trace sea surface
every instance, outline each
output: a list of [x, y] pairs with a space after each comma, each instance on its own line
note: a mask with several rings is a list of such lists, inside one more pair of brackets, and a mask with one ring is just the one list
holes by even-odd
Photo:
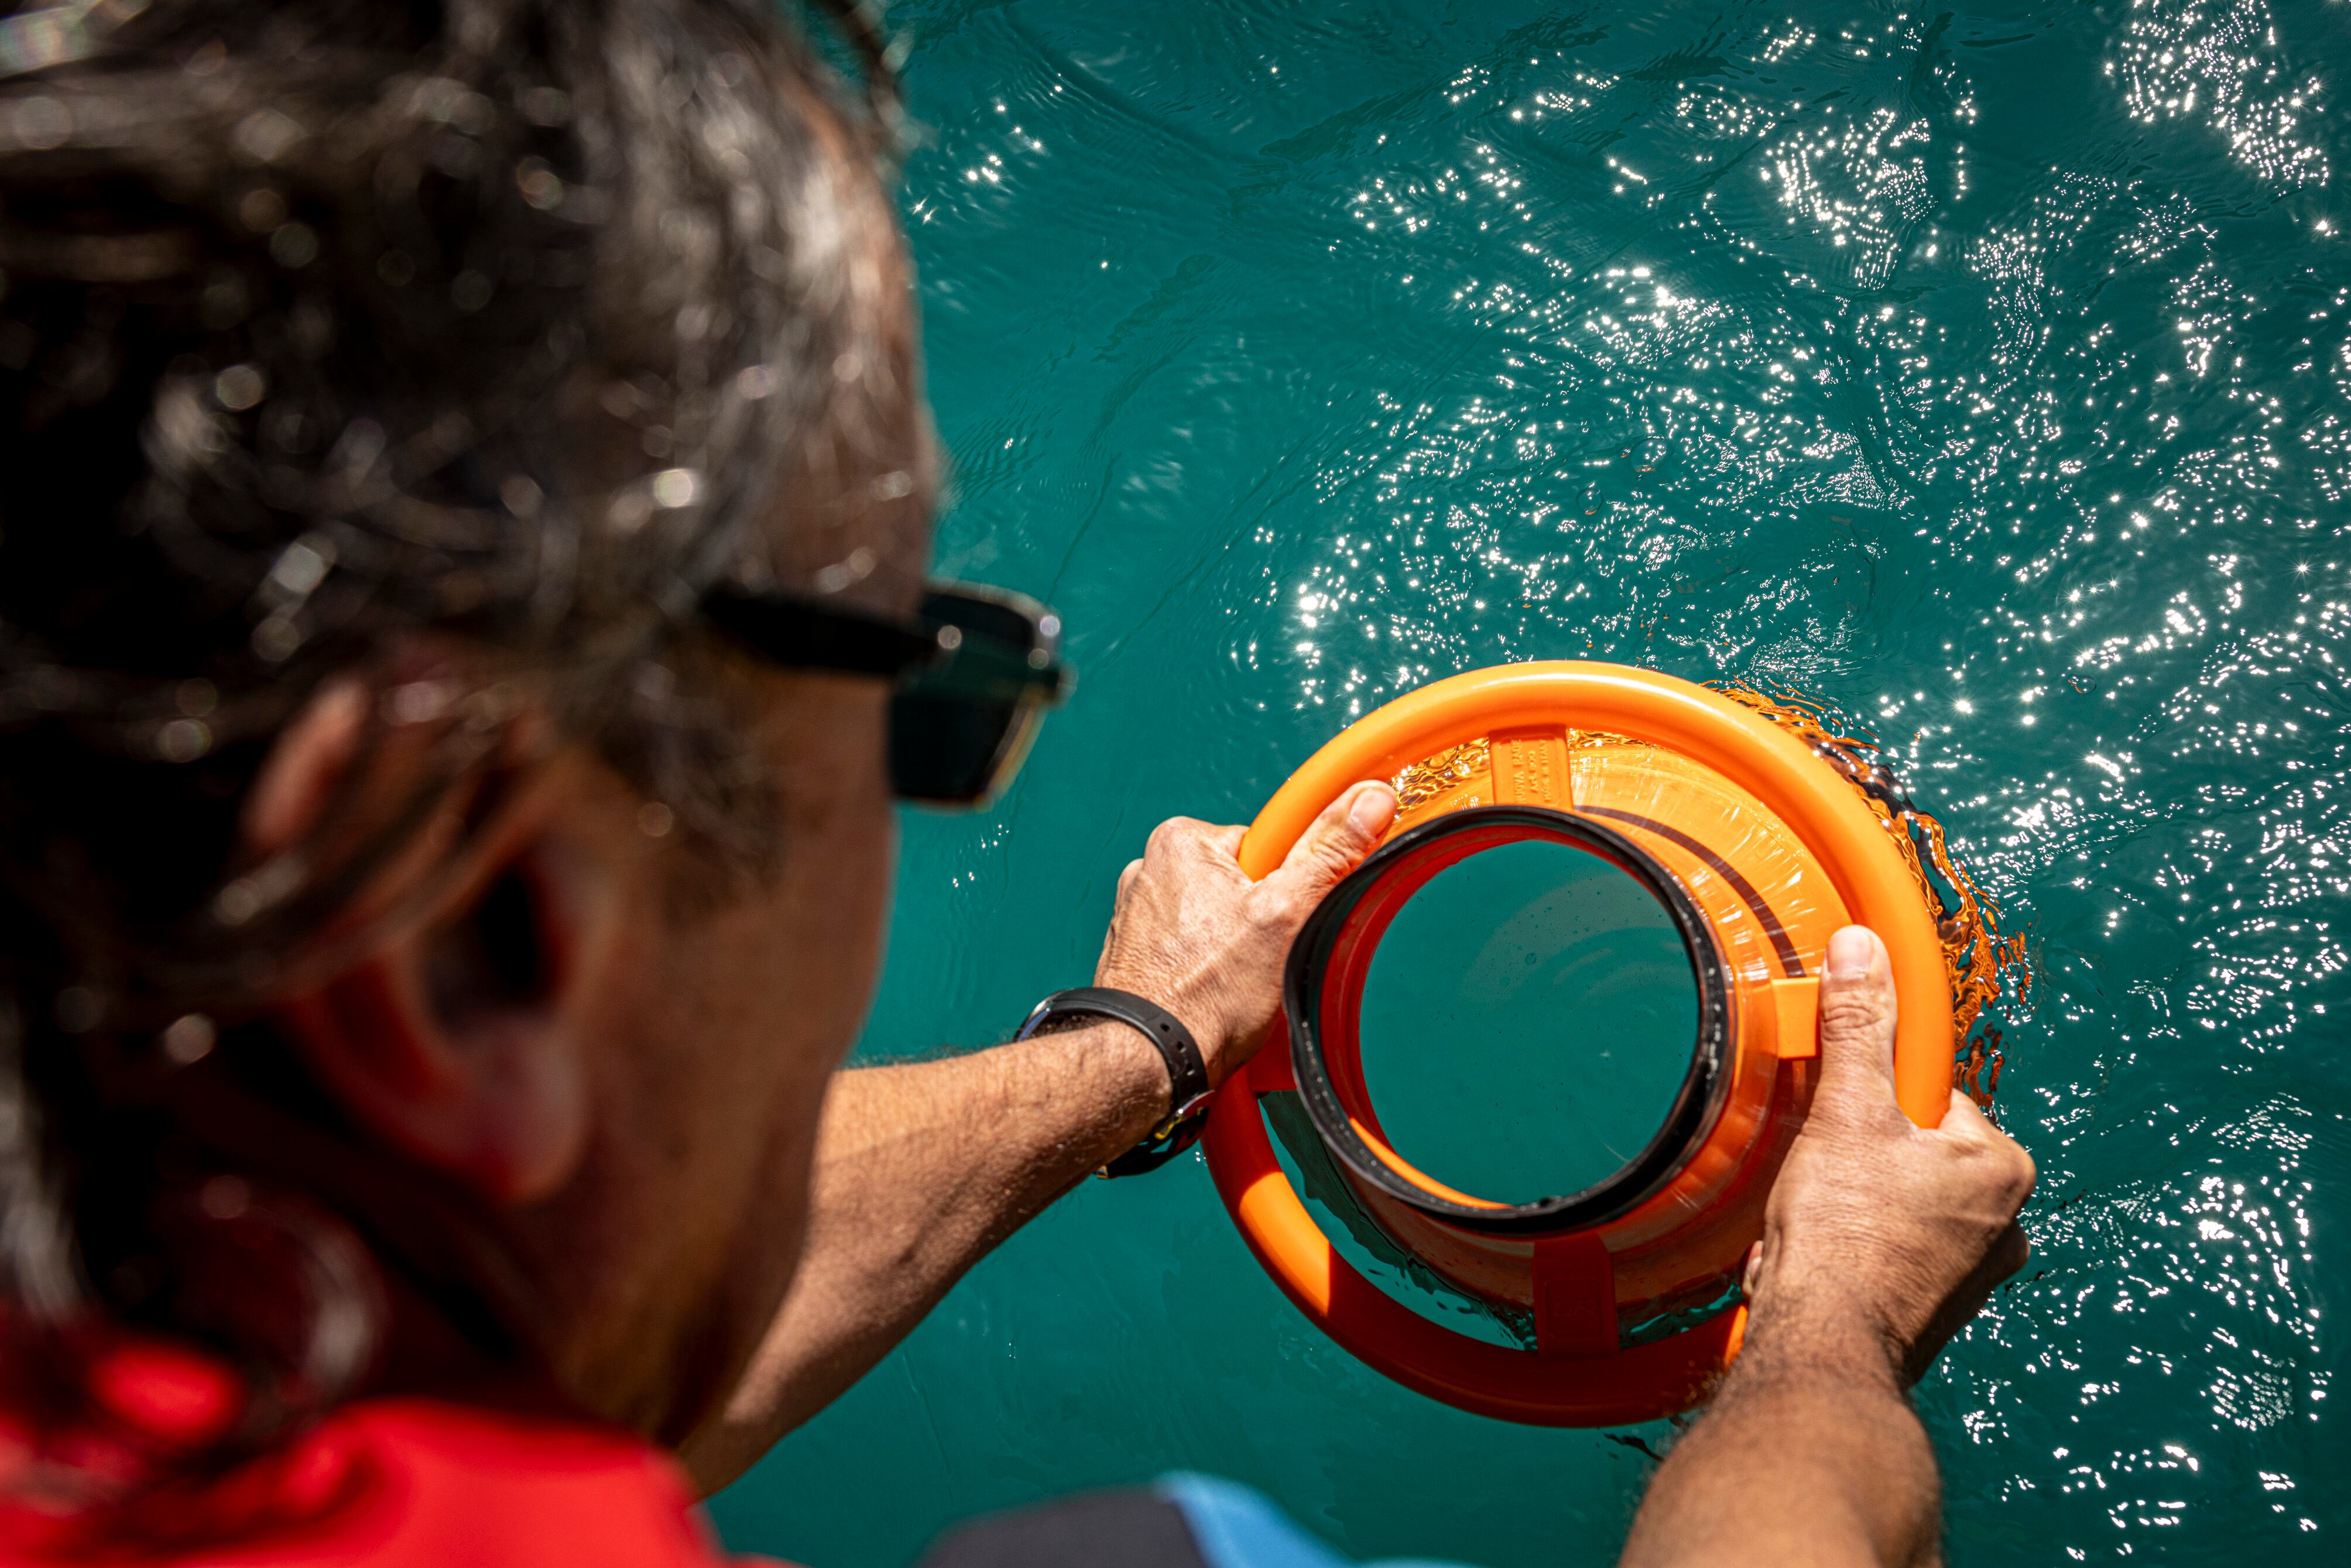
[[[1355, 716], [1436, 677], [1502, 660], [1580, 655], [1798, 688], [1883, 740], [2028, 946], [2035, 986], [2005, 1004], [1998, 1114], [2040, 1162], [2030, 1267], [1954, 1344], [1917, 1396], [1942, 1461], [1954, 1564], [2351, 1561], [2343, 1312], [2351, 1303], [2351, 1058], [2344, 644], [2351, 633], [2351, 5], [2340, 0], [2061, 0], [1907, 9], [1879, 3], [915, 3], [894, 7], [921, 141], [904, 170], [934, 400], [956, 474], [938, 566], [1043, 596], [1064, 612], [1081, 683], [1009, 797], [981, 817], [908, 816], [890, 963], [862, 1052], [871, 1060], [1001, 1040], [1038, 994], [1088, 979], [1118, 872], [1165, 815], [1245, 821], [1293, 766]], [[1196, 1159], [1140, 1182], [1090, 1182], [978, 1267], [901, 1350], [714, 1505], [728, 1544], [826, 1568], [898, 1568], [957, 1517], [1188, 1467], [1255, 1484], [1343, 1551], [1512, 1567], [1610, 1563], [1670, 1426], [1609, 1433], [1523, 1429], [1455, 1412], [1384, 1381], [1307, 1327], [1244, 1251]]]

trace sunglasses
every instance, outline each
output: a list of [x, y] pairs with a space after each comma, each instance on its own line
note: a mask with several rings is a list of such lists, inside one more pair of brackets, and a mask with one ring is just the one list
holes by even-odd
[[1049, 608], [1017, 593], [977, 585], [935, 582], [927, 585], [916, 617], [902, 621], [793, 596], [718, 589], [703, 600], [702, 619], [761, 658], [780, 667], [884, 677], [897, 682], [888, 714], [888, 759], [893, 789], [901, 800], [938, 806], [977, 807], [992, 800], [1018, 772], [1049, 709], [1066, 700], [1075, 675], [1058, 657], [1062, 622]]

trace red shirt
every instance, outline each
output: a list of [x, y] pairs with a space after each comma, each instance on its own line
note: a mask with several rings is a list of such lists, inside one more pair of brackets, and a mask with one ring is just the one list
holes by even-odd
[[[109, 1524], [42, 1501], [23, 1424], [0, 1412], [0, 1568], [59, 1568], [66, 1564], [268, 1565], [272, 1568], [419, 1568], [459, 1564], [475, 1568], [717, 1568], [724, 1561], [676, 1467], [633, 1434], [607, 1425], [422, 1398], [361, 1400], [340, 1409], [280, 1448], [202, 1487], [150, 1498], [145, 1507]], [[106, 1356], [97, 1385], [112, 1437], [88, 1440], [65, 1456], [83, 1473], [122, 1473], [140, 1438], [180, 1444], [218, 1424], [229, 1407], [229, 1384], [215, 1366], [177, 1353], [140, 1346]]]

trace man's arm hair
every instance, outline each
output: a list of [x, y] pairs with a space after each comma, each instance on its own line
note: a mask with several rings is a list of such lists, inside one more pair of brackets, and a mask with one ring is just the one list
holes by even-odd
[[[1153, 1043], [1127, 1023], [1102, 1022], [947, 1060], [853, 1071], [834, 1079], [819, 1131], [803, 1258], [788, 1296], [720, 1416], [682, 1444], [681, 1454], [698, 1484], [712, 1490], [749, 1467], [773, 1442], [842, 1393], [911, 1331], [974, 1263], [1078, 1181], [1141, 1140], [1170, 1109], [1170, 1071]], [[1351, 788], [1322, 811], [1272, 873], [1252, 883], [1237, 862], [1244, 830], [1176, 818], [1155, 830], [1144, 856], [1125, 868], [1095, 983], [1144, 995], [1183, 1019], [1198, 1041], [1212, 1083], [1225, 1081], [1263, 1040], [1278, 1007], [1281, 967], [1295, 932], [1325, 893], [1367, 854], [1394, 819], [1392, 789], [1368, 781]]]
[[1623, 1557], [1626, 1568], [1658, 1568], [1681, 1563], [1817, 1564], [1837, 1568], [1931, 1563], [1938, 1559], [1939, 1482], [1928, 1437], [1880, 1348], [1788, 1333], [1750, 1343], [1704, 1416], [1675, 1445], [1649, 1487]]
[[1134, 1029], [1105, 1022], [945, 1060], [845, 1071], [831, 1083], [819, 1135], [803, 1260], [783, 1305], [720, 1416], [687, 1439], [680, 1457], [705, 1493], [741, 1474], [778, 1439], [839, 1396], [910, 1333], [976, 1261], [1087, 1175], [1146, 1135], [1168, 1105], [1168, 1073], [1155, 1048]]

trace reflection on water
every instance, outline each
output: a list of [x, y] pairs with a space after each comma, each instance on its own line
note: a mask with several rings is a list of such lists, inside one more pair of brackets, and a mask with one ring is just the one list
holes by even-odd
[[[936, 400], [963, 501], [941, 532], [941, 564], [1044, 591], [1066, 612], [1085, 685], [991, 821], [911, 821], [892, 971], [865, 1049], [881, 1054], [998, 1034], [1041, 991], [1083, 979], [1117, 871], [1162, 814], [1243, 818], [1338, 725], [1426, 680], [1504, 658], [1585, 655], [1807, 691], [1880, 737], [2030, 950], [2031, 1006], [2008, 1001], [2001, 1116], [2041, 1162], [2032, 1265], [1962, 1338], [1919, 1396], [1945, 1459], [1955, 1563], [2177, 1557], [2332, 1562], [2351, 1511], [2327, 1476], [2349, 1456], [2334, 1407], [2351, 1143], [2335, 1021], [2346, 1004], [2343, 646], [2351, 631], [2351, 271], [2338, 91], [2351, 52], [2351, 5], [2323, 0], [1989, 0], [1971, 8], [1825, 3], [1120, 6], [932, 0], [903, 5], [914, 107], [934, 130], [906, 176]], [[1363, 1371], [1279, 1301], [1190, 1166], [1145, 1183], [1092, 1183], [978, 1271], [906, 1349], [720, 1506], [737, 1543], [840, 1564], [901, 1563], [949, 1515], [1187, 1464], [1250, 1479], [1353, 1550], [1519, 1565], [1617, 1540], [1647, 1461], [1599, 1436], [1520, 1431], [1444, 1411]]]

